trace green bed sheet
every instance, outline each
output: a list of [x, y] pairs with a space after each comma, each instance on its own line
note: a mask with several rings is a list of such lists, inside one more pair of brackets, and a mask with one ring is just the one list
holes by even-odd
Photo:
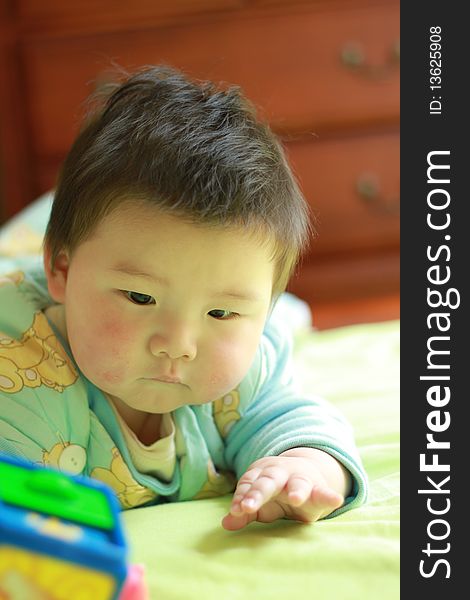
[[303, 331], [295, 336], [295, 365], [299, 381], [305, 389], [323, 395], [340, 408], [354, 426], [358, 445], [370, 480], [371, 493], [367, 505], [329, 520], [307, 525], [286, 520], [268, 524], [255, 523], [237, 532], [226, 532], [219, 523], [230, 505], [230, 496], [214, 499], [162, 505], [123, 512], [124, 522], [131, 548], [131, 561], [144, 564], [151, 600], [195, 599], [214, 600], [250, 599], [283, 600], [296, 597], [320, 600], [395, 600], [399, 598], [399, 322], [391, 322], [354, 326], [321, 332]]

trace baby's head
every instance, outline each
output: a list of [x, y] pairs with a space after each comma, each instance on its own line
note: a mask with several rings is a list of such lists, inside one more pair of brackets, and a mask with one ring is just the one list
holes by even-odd
[[[45, 238], [45, 266], [51, 295], [64, 309], [68, 340], [78, 366], [95, 385], [134, 408], [150, 412], [167, 412], [182, 404], [195, 404], [214, 400], [237, 386], [251, 365], [267, 315], [288, 282], [311, 231], [306, 206], [278, 141], [267, 126], [257, 120], [254, 109], [235, 88], [220, 90], [210, 83], [195, 83], [168, 67], [144, 69], [115, 88], [76, 139], [62, 169]], [[179, 377], [181, 383], [163, 383], [155, 380], [166, 375]]]

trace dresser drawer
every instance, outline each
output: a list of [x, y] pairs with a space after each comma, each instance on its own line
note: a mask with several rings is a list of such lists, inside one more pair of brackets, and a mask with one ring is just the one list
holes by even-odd
[[361, 254], [346, 254], [342, 256], [321, 257], [307, 264], [303, 263], [302, 267], [290, 281], [288, 289], [302, 298], [308, 299], [313, 306], [326, 303], [337, 303], [370, 299], [377, 299], [393, 295], [398, 295], [400, 287], [400, 260], [399, 249], [395, 250]]
[[[398, 122], [399, 108], [399, 73], [393, 55], [399, 35], [399, 4], [373, 4], [356, 8], [341, 2], [341, 9], [325, 9], [323, 4], [311, 3], [265, 14], [254, 6], [213, 14], [206, 20], [189, 20], [160, 27], [154, 24], [135, 30], [65, 37], [34, 34], [22, 46], [28, 95], [34, 157], [38, 160], [62, 157], [76, 134], [80, 120], [80, 107], [112, 60], [128, 68], [165, 62], [187, 71], [192, 76], [239, 84], [261, 110], [262, 114], [279, 133], [320, 132], [374, 124]], [[352, 48], [363, 53], [363, 64], [355, 67], [345, 65], [344, 57]]]
[[399, 136], [397, 132], [325, 140], [313, 138], [309, 141], [287, 144], [287, 150], [303, 191], [315, 216], [318, 235], [312, 243], [310, 253], [306, 260], [335, 253], [360, 252], [394, 248], [399, 246]]
[[31, 33], [58, 35], [95, 32], [135, 28], [141, 28], [144, 24], [164, 22], [170, 19], [179, 19], [183, 16], [193, 15], [217, 10], [219, 11], [239, 7], [240, 0], [171, 0], [166, 1], [146, 0], [140, 0], [136, 3], [112, 0], [81, 0], [77, 1], [49, 0], [15, 0], [18, 15], [22, 21], [23, 29]]

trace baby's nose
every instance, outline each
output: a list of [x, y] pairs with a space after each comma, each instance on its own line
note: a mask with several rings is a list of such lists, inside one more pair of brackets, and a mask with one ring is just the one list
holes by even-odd
[[172, 360], [180, 359], [193, 360], [197, 354], [197, 347], [195, 337], [187, 327], [179, 327], [165, 332], [161, 331], [153, 334], [150, 340], [150, 350], [153, 355], [157, 356], [165, 354]]

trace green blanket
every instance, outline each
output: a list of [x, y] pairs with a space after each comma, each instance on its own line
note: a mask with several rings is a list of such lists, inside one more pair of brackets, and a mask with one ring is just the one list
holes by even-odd
[[321, 332], [303, 332], [296, 335], [295, 363], [299, 380], [306, 389], [321, 394], [340, 407], [355, 428], [356, 438], [370, 481], [371, 492], [368, 504], [335, 518], [310, 525], [287, 521], [264, 524], [255, 523], [237, 532], [226, 532], [219, 523], [230, 505], [230, 497], [163, 505], [127, 511], [123, 516], [132, 551], [131, 560], [144, 564], [151, 600], [232, 599], [285, 600], [290, 597], [320, 600], [397, 600], [399, 596], [399, 366], [399, 322], [388, 323], [361, 325]]

